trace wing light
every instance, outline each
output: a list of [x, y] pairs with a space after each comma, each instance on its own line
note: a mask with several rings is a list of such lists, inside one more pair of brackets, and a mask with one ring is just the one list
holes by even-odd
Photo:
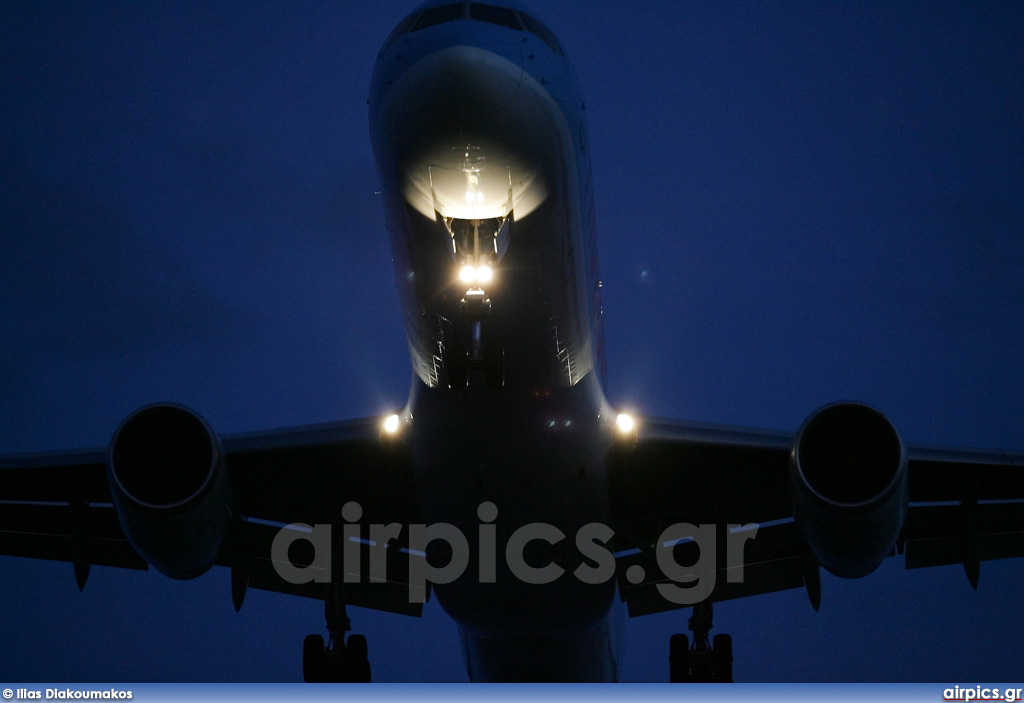
[[398, 432], [400, 424], [400, 417], [396, 414], [392, 414], [387, 416], [383, 423], [383, 430], [386, 435], [394, 435]]
[[619, 413], [616, 417], [616, 429], [619, 434], [624, 436], [629, 435], [635, 431], [636, 427], [635, 421], [631, 415], [623, 413]]

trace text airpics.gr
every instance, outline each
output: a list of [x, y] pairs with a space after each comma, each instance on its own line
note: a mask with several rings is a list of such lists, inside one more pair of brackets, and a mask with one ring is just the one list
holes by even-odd
[[943, 701], [999, 700], [1009, 702], [1020, 701], [1022, 696], [1022, 687], [1015, 688], [1009, 687], [1004, 689], [996, 686], [985, 687], [981, 686], [976, 686], [972, 688], [955, 687], [943, 689]]
[[[427, 584], [448, 584], [463, 576], [470, 562], [470, 544], [465, 534], [455, 525], [444, 523], [403, 525], [399, 523], [361, 525], [362, 507], [350, 501], [342, 507], [342, 549], [340, 565], [332, 548], [332, 525], [293, 523], [280, 529], [271, 544], [271, 557], [277, 574], [290, 584], [331, 583], [333, 570], [341, 568], [346, 584], [362, 581], [362, 551], [369, 546], [368, 579], [370, 583], [387, 581], [387, 550], [407, 529], [408, 545], [409, 561], [409, 603], [425, 603]], [[716, 524], [675, 523], [666, 528], [653, 546], [662, 578], [650, 579], [641, 566], [634, 564], [627, 569], [625, 577], [632, 585], [653, 579], [660, 594], [673, 603], [690, 606], [711, 596], [716, 584], [719, 530]], [[504, 543], [505, 563], [514, 578], [530, 585], [548, 584], [563, 576], [567, 570], [547, 557], [543, 566], [532, 565], [526, 555], [530, 542], [542, 542], [554, 548], [568, 538], [558, 526], [533, 522], [517, 528]], [[575, 546], [581, 559], [571, 574], [586, 584], [602, 584], [616, 575], [616, 556], [607, 545], [615, 535], [613, 528], [600, 523], [587, 523], [576, 531]], [[498, 547], [496, 520], [499, 508], [487, 500], [476, 508], [480, 523], [477, 530], [478, 578], [480, 583], [496, 583]], [[743, 583], [744, 543], [757, 535], [758, 525], [729, 525], [724, 532], [728, 583]], [[288, 549], [299, 540], [312, 544], [314, 557], [303, 567], [292, 563]], [[700, 550], [695, 561], [684, 564], [678, 562], [673, 547], [691, 541]], [[450, 555], [444, 565], [431, 564], [439, 560], [427, 558], [428, 548], [434, 542], [446, 543]]]

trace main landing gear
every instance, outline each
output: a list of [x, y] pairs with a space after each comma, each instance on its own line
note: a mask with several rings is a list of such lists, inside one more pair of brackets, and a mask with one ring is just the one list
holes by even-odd
[[303, 675], [306, 683], [369, 683], [371, 679], [371, 669], [368, 659], [367, 641], [364, 635], [352, 634], [345, 639], [345, 633], [351, 630], [351, 623], [347, 615], [345, 605], [336, 589], [330, 588], [331, 592], [325, 602], [325, 611], [329, 635], [329, 639], [326, 645], [321, 635], [311, 634], [305, 637], [303, 649]]
[[693, 632], [694, 641], [691, 649], [687, 635], [678, 633], [671, 636], [669, 658], [671, 683], [707, 682], [732, 682], [732, 637], [726, 634], [716, 634], [713, 640], [713, 645], [709, 645], [708, 635], [712, 627], [712, 606], [709, 601], [694, 605], [688, 628]]

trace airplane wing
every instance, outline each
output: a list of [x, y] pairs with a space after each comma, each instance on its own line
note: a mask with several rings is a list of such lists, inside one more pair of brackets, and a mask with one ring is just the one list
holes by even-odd
[[[232, 596], [239, 609], [247, 587], [321, 599], [327, 598], [326, 584], [315, 581], [296, 585], [281, 577], [271, 557], [271, 544], [281, 528], [293, 523], [338, 525], [341, 505], [351, 500], [361, 505], [364, 522], [410, 524], [416, 520], [411, 464], [406, 454], [382, 443], [378, 418], [219, 437], [231, 492], [231, 520], [217, 552], [215, 564], [232, 569]], [[147, 560], [132, 546], [118, 517], [108, 477], [108, 448], [79, 451], [0, 457], [0, 554], [72, 562], [79, 589], [84, 587], [91, 565], [147, 570]], [[387, 559], [387, 582], [368, 584], [369, 542], [362, 541], [359, 582], [345, 583], [345, 602], [351, 605], [419, 616], [426, 596], [410, 599], [407, 582], [409, 558]], [[307, 566], [299, 549], [296, 566]], [[334, 529], [335, 540], [342, 530]]]
[[[662, 541], [665, 527], [677, 523], [717, 526], [714, 588], [708, 599], [713, 602], [794, 588], [805, 588], [815, 609], [820, 605], [820, 560], [815, 554], [797, 515], [801, 493], [796, 483], [794, 464], [801, 435], [656, 419], [639, 422], [634, 444], [621, 450], [612, 463], [612, 510], [620, 594], [632, 617], [686, 606], [666, 599], [657, 586], [669, 582], [657, 562], [658, 547], [680, 549]], [[907, 569], [962, 563], [973, 586], [977, 587], [980, 561], [1024, 556], [1024, 456], [995, 451], [969, 451], [909, 446], [902, 452], [906, 486], [901, 523], [897, 524], [888, 556], [903, 556]], [[848, 543], [877, 541], [886, 521], [865, 519], [840, 538]], [[734, 544], [742, 545], [742, 580], [737, 579], [738, 556], [725, 553]], [[643, 579], [633, 583], [626, 576], [633, 565], [642, 566]], [[729, 539], [749, 530], [758, 524], [753, 540]], [[692, 555], [677, 557], [682, 565], [694, 560]]]

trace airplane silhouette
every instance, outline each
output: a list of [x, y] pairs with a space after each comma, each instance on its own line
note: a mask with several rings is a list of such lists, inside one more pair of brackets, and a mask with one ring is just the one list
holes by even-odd
[[[480, 381], [482, 376], [486, 375], [486, 369], [482, 369], [478, 372], [474, 369], [468, 370], [470, 387], [466, 389], [467, 395], [474, 393], [477, 389], [478, 382]], [[643, 451], [644, 437], [643, 432], [650, 432], [652, 427], [656, 426], [654, 423], [645, 423], [641, 425], [637, 435], [638, 451]], [[692, 432], [696, 426], [692, 425], [686, 425], [684, 429]], [[53, 487], [53, 480], [39, 479], [37, 480], [45, 480], [49, 487]], [[967, 562], [969, 567], [972, 568], [971, 564], [974, 564], [970, 558], [962, 559]], [[86, 564], [90, 563], [90, 560], [86, 560], [83, 562], [82, 560], [78, 560], [78, 564]], [[85, 567], [79, 567], [78, 571], [81, 574]], [[526, 31], [524, 30], [516, 30], [512, 28], [508, 28], [509, 31]], [[720, 437], [716, 437], [715, 441], [721, 442], [722, 438]], [[571, 369], [567, 372], [569, 375], [571, 380], [572, 373]], [[498, 393], [504, 392], [508, 388], [502, 388]], [[525, 222], [527, 221], [527, 217], [523, 217], [521, 221]], [[374, 426], [376, 427], [377, 418], [374, 418]], [[225, 447], [229, 444], [226, 440], [225, 442]], [[478, 360], [482, 365], [483, 359]], [[38, 463], [39, 459], [35, 459], [34, 461]], [[470, 359], [470, 361], [478, 361], [474, 359]], [[33, 474], [37, 474], [38, 472], [33, 471]], [[97, 561], [91, 563], [102, 563]], [[68, 509], [73, 511], [73, 507]], [[476, 505], [471, 506], [475, 509]], [[801, 574], [802, 579], [803, 578], [804, 574]], [[508, 251], [512, 251], [511, 247]], [[662, 494], [662, 491], [657, 492]], [[578, 381], [577, 383], [577, 384], [582, 381]], [[427, 31], [425, 29], [421, 31]], [[459, 217], [454, 219], [460, 219]], [[726, 444], [723, 441], [722, 444]], [[229, 460], [229, 466], [230, 464], [230, 458]], [[480, 20], [481, 22], [484, 20]], [[506, 379], [502, 379], [503, 381]], [[356, 601], [352, 601], [353, 603]], [[468, 359], [468, 353], [467, 356]]]

